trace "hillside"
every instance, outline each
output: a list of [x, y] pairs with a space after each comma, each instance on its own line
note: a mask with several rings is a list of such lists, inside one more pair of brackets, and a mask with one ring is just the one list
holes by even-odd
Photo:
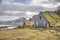
[[45, 16], [52, 26], [60, 26], [60, 16], [59, 16], [55, 13], [44, 12], [43, 15]]

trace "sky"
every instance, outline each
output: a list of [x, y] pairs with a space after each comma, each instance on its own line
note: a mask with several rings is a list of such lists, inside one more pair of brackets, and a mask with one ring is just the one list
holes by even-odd
[[[7, 20], [11, 20], [22, 17], [22, 16], [25, 17], [29, 17], [29, 14], [28, 13], [34, 12], [47, 11], [52, 11], [56, 10], [59, 5], [60, 7], [60, 0], [0, 0], [0, 22], [1, 20], [5, 20], [9, 19]], [[31, 14], [30, 16], [32, 16]], [[28, 12], [27, 13], [27, 11], [28, 11]], [[33, 14], [34, 16], [34, 13]], [[13, 19], [13, 17], [14, 17], [14, 18]], [[7, 19], [6, 19], [6, 18], [7, 18]]]

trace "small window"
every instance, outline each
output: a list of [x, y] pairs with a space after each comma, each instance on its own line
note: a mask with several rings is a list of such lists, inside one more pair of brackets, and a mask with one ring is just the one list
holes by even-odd
[[41, 20], [41, 15], [40, 18]]

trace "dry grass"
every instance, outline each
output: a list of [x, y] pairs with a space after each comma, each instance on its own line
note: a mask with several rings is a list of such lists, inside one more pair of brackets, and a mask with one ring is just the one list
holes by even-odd
[[0, 31], [0, 40], [60, 40], [60, 32], [54, 33], [55, 32], [51, 32], [48, 30], [39, 30], [35, 29], [37, 30], [25, 29], [15, 29], [11, 30], [8, 30]]

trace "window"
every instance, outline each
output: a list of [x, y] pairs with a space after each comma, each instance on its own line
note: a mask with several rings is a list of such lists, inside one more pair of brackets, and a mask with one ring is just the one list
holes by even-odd
[[41, 15], [40, 18], [41, 20]]

